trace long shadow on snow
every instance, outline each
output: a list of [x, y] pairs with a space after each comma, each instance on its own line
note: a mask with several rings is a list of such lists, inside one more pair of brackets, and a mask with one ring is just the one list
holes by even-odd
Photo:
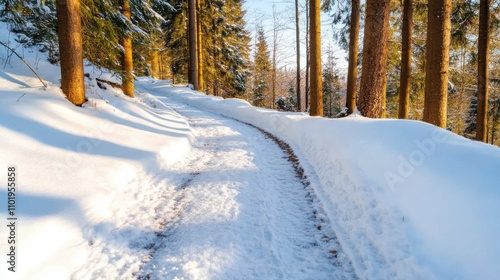
[[0, 71], [0, 77], [5, 79], [11, 82], [19, 85], [23, 88], [33, 88], [33, 86], [31, 86], [25, 83], [25, 82], [15, 78], [10, 75], [6, 72], [4, 71]]
[[[16, 191], [15, 200], [16, 198], [15, 212], [16, 216], [42, 217], [46, 216], [57, 215], [67, 216], [70, 217], [76, 215], [79, 221], [84, 221], [82, 211], [76, 200], [68, 198], [36, 194], [31, 194], [20, 191]], [[6, 191], [7, 189], [5, 186], [0, 192], [0, 201], [7, 203], [8, 195]], [[3, 216], [7, 216], [7, 206], [0, 208], [0, 212]]]
[[[0, 123], [0, 125], [12, 130], [23, 134], [38, 141], [48, 145], [70, 151], [95, 155], [100, 155], [117, 158], [130, 159], [134, 159], [141, 158], [145, 156], [155, 156], [151, 152], [123, 146], [118, 144], [95, 138], [72, 134], [55, 128], [42, 123], [19, 116], [14, 115], [7, 111], [3, 113], [9, 119]], [[90, 143], [95, 143], [92, 149], [84, 150], [86, 149], [77, 150], [78, 144], [87, 139]]]

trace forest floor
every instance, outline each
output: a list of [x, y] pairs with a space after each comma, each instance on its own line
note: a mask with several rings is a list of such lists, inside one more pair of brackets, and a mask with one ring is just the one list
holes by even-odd
[[[93, 279], [121, 274], [137, 266], [131, 263], [141, 261], [140, 270], [131, 273], [139, 279], [304, 279], [355, 279], [348, 259], [339, 246], [330, 224], [310, 186], [311, 182], [295, 168], [298, 164], [291, 156], [292, 151], [281, 148], [276, 141], [255, 128], [235, 120], [176, 102], [164, 96], [157, 95], [158, 100], [172, 108], [187, 120], [195, 136], [188, 157], [156, 175], [155, 184], [144, 194], [144, 189], [134, 197], [141, 197], [127, 207], [117, 209], [115, 214], [125, 220], [124, 224], [130, 225], [129, 229], [113, 230], [108, 234], [94, 236], [90, 263], [77, 274]], [[128, 234], [146, 216], [155, 221], [156, 229], [151, 232]], [[109, 241], [128, 239], [131, 247], [121, 252]], [[122, 254], [136, 254], [134, 258], [116, 258]], [[148, 242], [136, 242], [143, 239]]]

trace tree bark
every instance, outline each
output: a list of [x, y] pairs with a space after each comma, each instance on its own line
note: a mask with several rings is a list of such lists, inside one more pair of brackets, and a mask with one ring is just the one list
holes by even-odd
[[197, 36], [198, 38], [197, 32], [196, 9], [196, 5], [195, 0], [188, 0], [188, 10], [189, 40], [189, 81], [193, 86], [194, 90], [198, 90], [198, 65]]
[[151, 57], [152, 55], [151, 62], [151, 76], [154, 78], [160, 79], [160, 65], [159, 52], [157, 49], [153, 49], [152, 52]]
[[320, 15], [320, 0], [310, 0], [310, 56], [311, 60], [310, 87], [310, 116], [323, 116], [322, 80], [321, 48], [321, 32], [320, 28], [321, 24]]
[[[124, 34], [121, 39], [121, 43], [124, 50], [121, 58], [123, 75], [122, 78], [122, 89], [125, 95], [130, 97], [134, 97], [134, 87], [133, 64], [132, 41], [131, 36]], [[122, 13], [129, 21], [131, 18], [131, 13], [130, 4], [129, 0], [123, 0], [122, 5]]]
[[86, 102], [84, 80], [83, 57], [82, 38], [80, 12], [80, 0], [57, 0], [57, 11], [58, 31], [61, 71], [61, 84], [63, 93], [67, 96], [68, 100], [75, 105], [79, 106]]
[[202, 31], [202, 22], [201, 17], [200, 15], [203, 2], [203, 0], [197, 0], [197, 12], [198, 10], [197, 16], [198, 14], [197, 23], [197, 40], [198, 46], [197, 44], [198, 58], [197, 56], [198, 62], [198, 90], [203, 92], [204, 88], [203, 67], [203, 52]]
[[488, 89], [489, 81], [489, 73], [488, 69], [489, 55], [489, 42], [490, 14], [490, 0], [480, 0], [479, 25], [478, 50], [478, 82], [477, 105], [476, 132], [476, 140], [485, 142], [487, 137], [487, 132], [488, 98], [489, 93]]
[[374, 118], [381, 118], [385, 116], [386, 82], [387, 46], [388, 40], [388, 29], [390, 6], [390, 0], [367, 0], [366, 5], [366, 12], [363, 47], [362, 74], [361, 78], [359, 104], [358, 108], [363, 116]]
[[447, 123], [447, 107], [448, 85], [449, 55], [451, 23], [450, 19], [452, 6], [451, 0], [434, 0], [428, 2], [428, 20], [426, 46], [427, 46], [426, 61], [425, 95], [424, 106], [424, 121], [440, 127], [445, 128]]
[[356, 101], [357, 97], [356, 90], [357, 70], [358, 56], [359, 32], [360, 24], [360, 0], [352, 0], [351, 7], [351, 20], [349, 46], [349, 58], [348, 69], [346, 101], [346, 105], [348, 114], [353, 113], [356, 107]]
[[275, 110], [276, 95], [277, 71], [276, 66], [277, 68], [277, 38], [278, 34], [277, 31], [277, 14], [276, 16], [275, 6], [273, 6], [273, 45], [272, 66], [272, 97], [271, 108]]
[[309, 47], [310, 47], [309, 41], [310, 37], [309, 32], [309, 1], [311, 0], [306, 0], [306, 67], [305, 88], [305, 110], [307, 111], [309, 108], [310, 83], [310, 51]]
[[296, 83], [297, 105], [297, 111], [300, 112], [302, 107], [301, 102], [301, 78], [300, 57], [300, 30], [299, 13], [299, 9], [298, 0], [295, 0], [295, 5], [296, 23], [295, 21], [296, 27], [296, 56], [297, 62], [296, 79]]
[[409, 115], [409, 108], [410, 86], [411, 68], [412, 46], [412, 36], [413, 14], [413, 0], [404, 0], [403, 13], [402, 40], [402, 53], [401, 64], [400, 85], [399, 102], [399, 106], [398, 119], [408, 119]]

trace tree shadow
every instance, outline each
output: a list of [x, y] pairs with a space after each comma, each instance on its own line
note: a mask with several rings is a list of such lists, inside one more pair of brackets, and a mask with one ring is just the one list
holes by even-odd
[[[15, 215], [18, 219], [22, 219], [22, 215], [33, 218], [40, 218], [48, 216], [58, 215], [65, 216], [74, 220], [75, 215], [78, 221], [82, 221], [82, 225], [86, 223], [82, 210], [76, 200], [69, 198], [52, 196], [41, 194], [33, 194], [17, 191], [15, 193]], [[8, 217], [8, 206], [7, 208], [8, 196], [7, 189], [5, 186], [0, 192], [0, 200], [3, 206], [5, 202], [5, 207], [0, 207], [0, 214], [5, 217]]]
[[33, 88], [33, 86], [31, 86], [25, 83], [25, 82], [15, 78], [10, 75], [6, 72], [4, 71], [0, 71], [0, 78], [2, 78], [11, 82], [19, 85], [23, 88]]
[[[82, 136], [63, 131], [50, 126], [44, 123], [13, 114], [8, 108], [2, 114], [7, 117], [7, 120], [1, 122], [0, 125], [6, 128], [23, 134], [35, 140], [50, 146], [70, 151], [86, 154], [107, 156], [109, 157], [127, 159], [134, 159], [141, 158], [145, 156], [155, 156], [152, 152], [128, 147], [97, 138]], [[165, 131], [160, 131], [156, 133], [169, 133]], [[181, 134], [176, 134], [173, 136], [184, 136]]]

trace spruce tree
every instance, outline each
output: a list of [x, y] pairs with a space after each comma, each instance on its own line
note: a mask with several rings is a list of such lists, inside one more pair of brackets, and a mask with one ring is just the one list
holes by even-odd
[[410, 90], [411, 65], [412, 49], [412, 41], [413, 19], [413, 0], [404, 0], [403, 11], [402, 37], [401, 52], [402, 53], [401, 60], [400, 86], [399, 95], [399, 108], [398, 119], [407, 119], [409, 114], [408, 112], [409, 108]]
[[80, 15], [80, 0], [57, 0], [57, 13], [59, 45], [61, 64], [61, 85], [63, 93], [67, 96], [68, 100], [78, 107], [86, 101], [85, 94], [83, 62], [82, 37]]
[[341, 29], [334, 28], [334, 37], [342, 48], [348, 51], [347, 89], [346, 96], [346, 102], [347, 114], [351, 114], [355, 110], [357, 102], [357, 74], [358, 62], [359, 40], [359, 33], [361, 17], [361, 5], [360, 0], [343, 1], [325, 0], [323, 3], [323, 10], [329, 12], [332, 17], [332, 24], [337, 27], [340, 23]]
[[320, 0], [310, 0], [309, 6], [310, 20], [309, 32], [310, 36], [310, 61], [311, 65], [310, 74], [310, 116], [323, 116], [322, 77], [321, 48], [321, 37]]
[[340, 75], [336, 65], [335, 59], [331, 45], [330, 45], [328, 49], [328, 59], [323, 71], [323, 109], [325, 117], [336, 117], [341, 111], [341, 103], [340, 105], [342, 86], [340, 82]]
[[451, 31], [451, 24], [450, 20], [451, 12], [451, 0], [436, 0], [434, 1], [429, 1], [428, 8], [428, 14], [427, 37], [426, 43], [427, 47], [426, 62], [425, 95], [424, 116], [423, 120], [427, 122], [443, 128], [447, 127], [447, 108], [448, 86], [449, 56], [449, 51]]
[[263, 29], [260, 26], [257, 32], [257, 42], [255, 47], [254, 66], [253, 89], [253, 98], [252, 102], [255, 106], [264, 107], [265, 105], [265, 97], [270, 94], [269, 77], [271, 71], [270, 56], [268, 48]]
[[488, 69], [490, 42], [489, 36], [490, 22], [490, 0], [480, 0], [480, 2], [478, 48], [478, 76], [477, 80], [478, 84], [477, 103], [477, 117], [476, 140], [487, 142], [488, 110], [488, 102], [489, 92], [488, 88], [489, 82], [489, 73]]
[[379, 118], [385, 117], [386, 93], [386, 80], [387, 52], [389, 20], [390, 0], [367, 0], [366, 7], [363, 48], [362, 71], [360, 86], [360, 92], [358, 108], [364, 117]]

